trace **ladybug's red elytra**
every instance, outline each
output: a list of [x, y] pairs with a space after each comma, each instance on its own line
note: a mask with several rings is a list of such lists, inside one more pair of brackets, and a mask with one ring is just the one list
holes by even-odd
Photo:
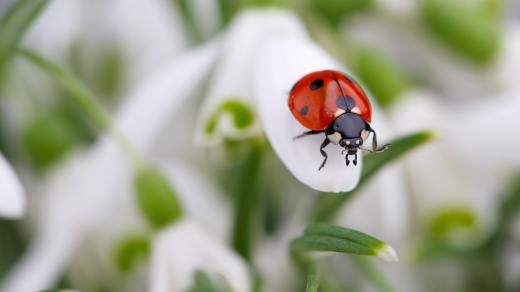
[[[358, 149], [374, 152], [380, 152], [385, 151], [389, 144], [378, 150], [376, 133], [371, 127], [372, 112], [370, 103], [362, 88], [349, 76], [343, 72], [332, 70], [324, 70], [307, 74], [295, 83], [290, 91], [288, 103], [290, 109], [295, 118], [305, 127], [310, 129], [293, 139], [298, 139], [306, 136], [324, 133], [326, 137], [319, 150], [324, 158], [319, 170], [323, 169], [328, 157], [324, 149], [329, 143], [338, 144], [345, 149], [341, 152], [345, 155], [346, 166], [350, 164], [349, 156], [354, 156], [353, 164], [357, 166], [357, 155]], [[365, 149], [361, 147], [368, 137], [373, 132], [372, 149]]]

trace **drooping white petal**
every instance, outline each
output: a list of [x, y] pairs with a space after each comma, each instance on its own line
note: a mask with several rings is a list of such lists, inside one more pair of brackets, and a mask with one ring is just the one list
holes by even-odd
[[[461, 152], [456, 152], [457, 145], [468, 145], [468, 147], [488, 147], [489, 151], [493, 151], [493, 142], [480, 140], [479, 135], [487, 130], [501, 130], [496, 128], [488, 129], [484, 122], [479, 125], [483, 128], [468, 129], [468, 133], [460, 133], [464, 130], [460, 122], [465, 120], [470, 108], [447, 108], [440, 98], [424, 92], [409, 92], [409, 97], [404, 97], [392, 110], [391, 116], [395, 127], [404, 133], [421, 130], [433, 130], [436, 135], [436, 139], [411, 153], [404, 159], [410, 180], [410, 187], [414, 196], [413, 203], [418, 215], [417, 224], [428, 224], [430, 220], [444, 210], [457, 209], [463, 209], [472, 213], [475, 217], [481, 233], [477, 234], [472, 233], [464, 239], [474, 242], [476, 235], [483, 236], [490, 230], [496, 218], [496, 208], [492, 207], [496, 202], [494, 196], [499, 178], [490, 164], [476, 167], [467, 161]], [[492, 124], [495, 117], [484, 110], [479, 113], [487, 115], [480, 117]], [[488, 102], [497, 102], [492, 99]], [[483, 155], [492, 154], [487, 152]], [[501, 120], [499, 116], [497, 123]], [[469, 126], [470, 122], [464, 124]]]
[[0, 152], [0, 217], [11, 218], [17, 218], [23, 215], [25, 208], [25, 196], [24, 191], [21, 184], [18, 179], [14, 171]]
[[[104, 224], [105, 217], [117, 210], [120, 198], [130, 194], [118, 191], [119, 186], [131, 183], [132, 176], [131, 165], [111, 139], [104, 137], [87, 153], [72, 159], [56, 170], [42, 188], [44, 199], [38, 220], [37, 233], [27, 252], [11, 273], [0, 290], [5, 291], [32, 291], [51, 286], [56, 281], [83, 237], [98, 224]], [[182, 100], [187, 99], [203, 80], [216, 55], [215, 44], [187, 53], [141, 84], [129, 98], [117, 115], [114, 122], [117, 128], [124, 133], [139, 151], [147, 152], [168, 117], [176, 111]]]
[[196, 224], [188, 220], [182, 220], [159, 233], [153, 241], [151, 261], [149, 292], [180, 292], [185, 291], [192, 286], [195, 272], [199, 270], [209, 273], [223, 276], [227, 281], [232, 291], [241, 292], [251, 291], [251, 282], [247, 265], [240, 256], [236, 254], [223, 244], [200, 230]]
[[162, 164], [162, 169], [171, 182], [178, 194], [186, 215], [199, 223], [200, 227], [205, 229], [206, 232], [213, 235], [220, 240], [224, 241], [228, 239], [230, 234], [231, 220], [232, 212], [224, 194], [220, 193], [217, 186], [188, 165], [181, 162], [178, 159], [170, 164]]
[[[225, 137], [235, 139], [247, 138], [259, 134], [261, 129], [257, 120], [253, 115], [253, 120], [250, 124], [243, 126], [237, 126], [233, 121], [230, 112], [222, 112], [221, 106], [229, 101], [234, 101], [244, 105], [255, 115], [252, 84], [252, 72], [256, 62], [256, 56], [258, 49], [263, 43], [265, 39], [275, 36], [281, 37], [305, 35], [303, 26], [293, 14], [280, 10], [251, 10], [241, 13], [232, 24], [224, 39], [223, 53], [213, 74], [205, 101], [202, 107], [196, 127], [195, 140], [197, 144], [204, 145], [218, 143]], [[209, 123], [214, 123], [214, 130], [208, 130]]]
[[293, 39], [279, 39], [273, 38], [262, 47], [257, 58], [257, 68], [255, 72], [255, 90], [259, 113], [266, 134], [274, 150], [287, 167], [298, 180], [310, 187], [319, 191], [336, 192], [349, 191], [356, 187], [360, 177], [361, 167], [361, 159], [358, 159], [358, 165], [345, 166], [345, 159], [341, 154], [341, 149], [333, 144], [326, 148], [329, 158], [325, 167], [320, 172], [318, 169], [323, 160], [319, 150], [320, 145], [324, 139], [324, 135], [316, 135], [293, 141], [293, 137], [307, 130], [292, 115], [287, 104], [289, 90], [298, 79], [310, 72], [327, 69], [345, 70], [321, 49], [305, 38]]

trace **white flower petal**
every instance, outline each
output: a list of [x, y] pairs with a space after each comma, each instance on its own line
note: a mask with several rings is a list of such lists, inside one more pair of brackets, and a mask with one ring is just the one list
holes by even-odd
[[[119, 147], [113, 144], [112, 140], [104, 137], [86, 155], [75, 157], [57, 170], [43, 187], [44, 200], [38, 223], [38, 231], [29, 250], [9, 276], [1, 291], [35, 291], [44, 287], [52, 286], [77, 248], [80, 240], [98, 224], [103, 224], [106, 216], [117, 210], [120, 197], [129, 195], [118, 191], [120, 186], [131, 183], [132, 175], [131, 166]], [[187, 99], [203, 80], [215, 56], [216, 43], [184, 54], [179, 60], [167, 65], [164, 70], [152, 76], [129, 97], [128, 101], [117, 115], [114, 122], [119, 130], [124, 133], [139, 151], [146, 152], [151, 146], [170, 115], [174, 113], [183, 100]]]
[[216, 236], [220, 240], [224, 241], [229, 238], [232, 224], [232, 211], [228, 202], [224, 201], [227, 197], [223, 194], [219, 192], [219, 187], [213, 184], [190, 166], [177, 160], [168, 164], [162, 163], [161, 167], [165, 174], [172, 183], [178, 195], [186, 215], [196, 221], [205, 228], [206, 232]]
[[232, 24], [224, 39], [223, 54], [215, 71], [209, 87], [207, 96], [201, 110], [196, 128], [195, 139], [196, 144], [204, 145], [218, 143], [225, 137], [234, 139], [247, 138], [258, 134], [262, 131], [257, 120], [245, 128], [239, 128], [235, 126], [230, 116], [226, 114], [220, 116], [216, 122], [216, 128], [213, 134], [209, 135], [206, 130], [209, 122], [222, 104], [230, 100], [235, 100], [250, 107], [254, 114], [254, 108], [252, 82], [252, 68], [254, 68], [258, 49], [266, 38], [274, 36], [284, 37], [289, 36], [299, 36], [306, 35], [303, 26], [293, 14], [280, 10], [251, 10], [241, 13]]
[[360, 158], [357, 166], [351, 165], [347, 167], [340, 148], [332, 145], [326, 148], [329, 158], [325, 167], [320, 172], [318, 169], [323, 160], [319, 150], [320, 145], [324, 139], [324, 135], [317, 135], [293, 141], [293, 137], [307, 130], [293, 117], [287, 105], [288, 93], [292, 85], [300, 78], [306, 74], [317, 70], [332, 69], [344, 70], [321, 49], [308, 40], [303, 39], [274, 39], [261, 49], [255, 74], [255, 87], [259, 113], [267, 136], [273, 148], [280, 158], [297, 179], [312, 188], [320, 191], [335, 192], [349, 191], [355, 188], [360, 178], [362, 160]]
[[213, 238], [208, 237], [206, 233], [201, 231], [196, 224], [187, 220], [182, 220], [166, 229], [156, 236], [153, 242], [151, 260], [149, 292], [179, 292], [186, 291], [192, 285], [195, 272], [201, 270], [207, 273], [220, 275], [224, 276], [233, 291], [240, 292], [251, 291], [251, 282], [248, 267], [241, 257], [234, 253], [227, 247]]
[[0, 217], [13, 218], [17, 218], [22, 216], [25, 210], [25, 196], [24, 191], [21, 184], [18, 179], [14, 171], [0, 152]]

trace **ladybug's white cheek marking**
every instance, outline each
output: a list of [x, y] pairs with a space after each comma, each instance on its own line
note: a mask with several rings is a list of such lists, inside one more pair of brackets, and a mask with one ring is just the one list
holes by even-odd
[[332, 143], [334, 144], [338, 144], [342, 138], [341, 134], [337, 132], [332, 133], [334, 134], [328, 135], [327, 136], [328, 140]]
[[361, 112], [359, 108], [358, 107], [354, 107], [351, 111], [353, 113], [357, 113], [355, 114], [361, 115]]
[[345, 110], [338, 108], [334, 114], [335, 117], [337, 117], [341, 115], [346, 112]]
[[364, 142], [367, 140], [370, 133], [369, 131], [365, 130], [364, 129], [361, 133], [361, 137]]

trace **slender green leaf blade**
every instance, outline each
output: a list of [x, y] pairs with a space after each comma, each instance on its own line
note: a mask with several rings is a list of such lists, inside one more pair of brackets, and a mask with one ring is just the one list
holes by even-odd
[[361, 178], [357, 188], [350, 192], [339, 194], [340, 195], [324, 193], [318, 199], [315, 205], [312, 216], [315, 221], [320, 222], [331, 220], [346, 201], [353, 195], [362, 188], [364, 184], [372, 178], [379, 170], [388, 165], [420, 146], [425, 144], [433, 139], [433, 133], [425, 131], [416, 133], [403, 137], [397, 139], [392, 142], [390, 147], [384, 152], [375, 154], [366, 155], [363, 159], [363, 168]]
[[3, 68], [13, 55], [15, 52], [24, 34], [39, 14], [42, 11], [49, 1], [47, 0], [19, 0], [12, 4], [7, 12], [5, 13], [0, 21], [0, 75], [2, 74]]
[[388, 261], [398, 261], [397, 255], [394, 249], [382, 241], [362, 232], [343, 227], [325, 224], [316, 224], [308, 227], [303, 235], [291, 242], [291, 250], [293, 255], [298, 259], [305, 261], [312, 252], [322, 251], [327, 252], [337, 252], [351, 254], [376, 256]]

